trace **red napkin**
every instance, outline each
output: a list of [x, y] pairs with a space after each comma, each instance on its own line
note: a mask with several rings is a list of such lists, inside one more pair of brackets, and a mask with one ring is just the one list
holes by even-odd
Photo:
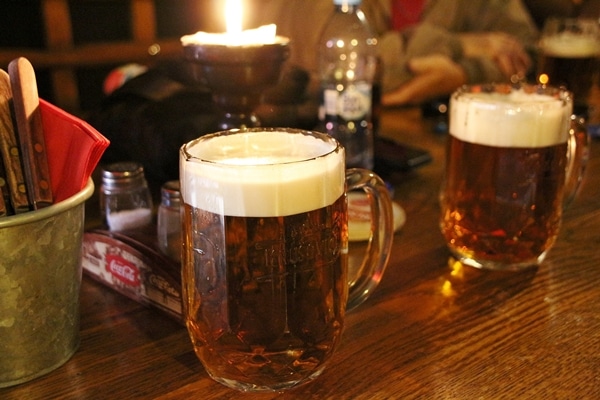
[[52, 189], [55, 204], [68, 198], [83, 189], [110, 142], [94, 128], [86, 122], [68, 113], [40, 98], [40, 107]]

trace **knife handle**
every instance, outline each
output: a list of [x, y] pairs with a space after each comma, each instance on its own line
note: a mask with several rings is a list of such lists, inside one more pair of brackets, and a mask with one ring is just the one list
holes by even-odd
[[27, 190], [33, 209], [39, 209], [53, 204], [53, 198], [50, 181], [50, 177], [40, 108], [35, 73], [32, 65], [26, 58], [20, 57], [10, 62], [8, 67], [13, 95], [13, 104], [19, 140], [22, 153]]
[[12, 211], [17, 214], [30, 211], [30, 206], [26, 188], [24, 173], [22, 167], [21, 154], [14, 129], [13, 116], [11, 111], [12, 99], [12, 93], [9, 75], [4, 70], [0, 69], [0, 158], [2, 158], [10, 199], [9, 203], [12, 205]]
[[0, 158], [0, 217], [7, 216], [10, 212], [8, 206], [10, 199], [9, 190], [3, 161], [1, 156]]

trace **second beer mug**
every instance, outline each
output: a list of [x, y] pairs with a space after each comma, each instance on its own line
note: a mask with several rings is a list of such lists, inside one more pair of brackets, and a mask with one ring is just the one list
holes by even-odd
[[[182, 269], [184, 308], [189, 335], [197, 355], [212, 378], [230, 387], [245, 391], [270, 391], [286, 389], [319, 376], [340, 340], [346, 309], [360, 304], [377, 285], [386, 266], [393, 237], [391, 200], [383, 182], [370, 171], [360, 169], [346, 170], [344, 149], [329, 135], [292, 129], [254, 128], [221, 132], [201, 137], [183, 146], [180, 153], [180, 175], [183, 206], [183, 252]], [[366, 190], [372, 200], [373, 225], [371, 242], [358, 278], [348, 276], [348, 220], [346, 192], [355, 189]]]
[[564, 86], [574, 94], [574, 110], [576, 114], [586, 115], [590, 93], [598, 77], [598, 72], [600, 52], [600, 27], [598, 20], [588, 19], [576, 19], [551, 17], [547, 19], [540, 39], [537, 81], [542, 84], [550, 84], [556, 87]]
[[564, 204], [572, 198], [583, 173], [587, 151], [587, 135], [585, 130], [577, 129], [571, 118], [572, 108], [571, 93], [563, 89], [531, 85], [512, 87], [508, 85], [486, 85], [461, 88], [450, 97], [450, 135], [448, 142], [445, 178], [441, 192], [441, 230], [451, 251], [465, 264], [483, 268], [513, 270], [540, 264], [557, 238]]

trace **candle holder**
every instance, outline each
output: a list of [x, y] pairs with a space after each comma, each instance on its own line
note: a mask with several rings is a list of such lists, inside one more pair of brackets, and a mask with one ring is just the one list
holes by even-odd
[[260, 126], [260, 121], [254, 111], [260, 103], [262, 95], [265, 89], [276, 84], [279, 80], [283, 63], [289, 56], [289, 40], [280, 36], [274, 43], [257, 45], [237, 46], [214, 44], [184, 44], [184, 56], [193, 66], [193, 78], [206, 85], [211, 90], [213, 101], [223, 114], [218, 121], [219, 129], [225, 130], [235, 128]]

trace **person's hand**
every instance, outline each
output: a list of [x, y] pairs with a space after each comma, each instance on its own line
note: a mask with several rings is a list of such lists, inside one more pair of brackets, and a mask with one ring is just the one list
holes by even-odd
[[448, 57], [440, 54], [433, 54], [421, 57], [416, 57], [410, 60], [408, 64], [408, 68], [413, 75], [411, 79], [397, 89], [382, 95], [381, 101], [382, 105], [386, 106], [414, 104], [420, 104], [438, 97], [449, 94], [467, 82], [467, 77], [463, 68]]
[[508, 80], [521, 79], [526, 76], [528, 70], [532, 64], [530, 57], [525, 50], [523, 46], [517, 39], [510, 35], [502, 32], [480, 32], [460, 34], [460, 37], [465, 57], [486, 57], [494, 61], [498, 68]]

